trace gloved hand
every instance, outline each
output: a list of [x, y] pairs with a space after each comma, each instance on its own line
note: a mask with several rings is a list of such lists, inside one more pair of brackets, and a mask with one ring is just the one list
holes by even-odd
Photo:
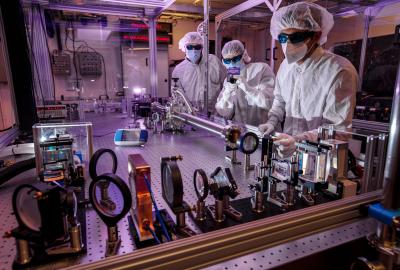
[[273, 133], [275, 129], [274, 125], [273, 125], [270, 123], [264, 123], [266, 124], [262, 124], [258, 126], [259, 131], [263, 134], [264, 137], [269, 135]]
[[281, 133], [277, 133], [277, 139], [273, 141], [275, 145], [278, 145], [277, 149], [278, 153], [278, 156], [281, 158], [287, 158], [291, 156], [295, 151], [296, 149], [295, 142], [296, 142], [295, 138], [287, 134]]
[[229, 82], [225, 82], [224, 85], [224, 96], [233, 96], [235, 93], [237, 89], [237, 84], [233, 84]]

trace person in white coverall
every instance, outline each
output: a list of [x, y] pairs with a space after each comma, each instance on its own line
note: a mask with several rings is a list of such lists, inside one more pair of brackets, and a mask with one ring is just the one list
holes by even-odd
[[282, 63], [277, 74], [274, 92], [274, 100], [266, 123], [259, 126], [259, 130], [266, 135], [272, 134], [284, 119], [284, 133], [277, 134], [278, 155], [283, 158], [291, 156], [295, 150], [295, 142], [302, 140], [317, 140], [317, 128], [325, 124], [332, 124], [336, 129], [347, 130], [351, 128], [358, 83], [358, 75], [354, 67], [347, 59], [324, 50], [321, 46], [327, 41], [327, 36], [334, 24], [333, 17], [327, 10], [318, 5], [305, 2], [300, 2], [281, 8], [274, 13], [271, 22], [271, 31], [272, 37], [280, 42], [286, 58]]
[[219, 96], [215, 107], [218, 113], [222, 116], [240, 123], [257, 126], [267, 120], [268, 112], [272, 105], [275, 76], [268, 64], [264, 63], [250, 63], [251, 59], [248, 55], [242, 43], [236, 39], [225, 44], [222, 51], [223, 62], [229, 72], [233, 69], [239, 72], [234, 80], [225, 79], [223, 89]]
[[[196, 32], [188, 32], [179, 42], [179, 47], [186, 55], [185, 60], [176, 66], [172, 73], [172, 78], [179, 78], [178, 86], [182, 88], [192, 105], [200, 109], [204, 106], [205, 86], [206, 78], [205, 73], [206, 63], [206, 59], [203, 55], [203, 38]], [[213, 111], [217, 97], [221, 90], [223, 82], [226, 76], [226, 70], [220, 61], [216, 56], [209, 54], [209, 92], [208, 96], [209, 104], [209, 110]]]

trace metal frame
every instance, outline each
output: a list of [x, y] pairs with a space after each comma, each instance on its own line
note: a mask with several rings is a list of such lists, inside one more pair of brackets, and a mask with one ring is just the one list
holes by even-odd
[[207, 115], [209, 110], [209, 103], [208, 105], [209, 97], [208, 98], [209, 90], [209, 4], [210, 6], [209, 0], [203, 0], [204, 11], [203, 32], [203, 49], [206, 59], [205, 68], [206, 66], [205, 73], [205, 79], [206, 77], [205, 84], [204, 109], [205, 115]]
[[373, 18], [371, 14], [371, 10], [372, 9], [368, 8], [364, 11], [364, 17], [365, 15], [364, 22], [364, 33], [362, 43], [360, 59], [359, 68], [359, 83], [357, 91], [361, 92], [362, 88], [363, 78], [365, 62], [368, 37], [370, 22], [371, 22]]
[[[11, 71], [10, 62], [8, 55], [8, 48], [6, 40], [4, 27], [3, 20], [2, 11], [0, 8], [0, 37], [2, 41], [0, 45], [2, 48], [3, 56], [5, 64], [6, 74], [11, 93], [12, 103], [15, 125], [17, 128], [19, 125], [18, 113], [17, 108], [16, 101], [14, 92], [14, 88]], [[1, 143], [0, 146], [1, 148]]]
[[[388, 130], [382, 130], [381, 126], [376, 127], [371, 124], [377, 122], [363, 121], [363, 125], [358, 124], [354, 132], [350, 132], [338, 133], [336, 138], [344, 137], [350, 138], [356, 134], [356, 141], [360, 137], [365, 138], [361, 141], [365, 142], [365, 151], [363, 161], [364, 174], [361, 179], [361, 192], [365, 193], [377, 190], [382, 188], [382, 182], [386, 159], [388, 138], [389, 134]], [[330, 127], [321, 127], [322, 134], [322, 138], [326, 138], [327, 134], [329, 139]]]
[[161, 9], [165, 9], [175, 2], [175, 0], [164, 0], [160, 2], [161, 1], [149, 0], [100, 0], [103, 2], [115, 3], [122, 4], [126, 4], [130, 5], [139, 6], [147, 8], [149, 7], [154, 8], [159, 8], [161, 3]]
[[93, 142], [93, 128], [92, 123], [89, 122], [85, 123], [81, 123], [77, 122], [78, 123], [64, 124], [59, 125], [55, 124], [48, 124], [36, 125], [32, 127], [33, 138], [34, 144], [35, 154], [36, 170], [36, 174], [39, 175], [41, 171], [40, 171], [43, 166], [43, 159], [42, 152], [40, 146], [40, 139], [41, 130], [45, 128], [66, 128], [71, 127], [69, 128], [81, 127], [85, 129], [87, 135], [86, 142], [88, 149], [87, 148], [88, 159], [90, 159], [94, 153]]
[[352, 122], [352, 127], [355, 129], [361, 129], [369, 131], [377, 132], [381, 132], [388, 133], [389, 131], [389, 123], [384, 123], [372, 121], [362, 120], [357, 119], [353, 119]]
[[371, 135], [367, 137], [366, 146], [366, 150], [365, 155], [366, 159], [364, 165], [364, 173], [362, 181], [362, 192], [368, 192], [382, 188], [384, 173], [387, 149], [388, 139], [389, 135], [385, 133], [381, 133], [377, 135]]
[[133, 17], [131, 16], [143, 17], [145, 16], [143, 8], [116, 7], [107, 7], [107, 10], [103, 7], [98, 7], [92, 6], [88, 7], [84, 6], [80, 6], [61, 4], [46, 4], [48, 5], [44, 5], [44, 8], [51, 10], [58, 10], [74, 12], [78, 12], [98, 14], [105, 14], [119, 16], [126, 16]]
[[[271, 0], [272, 4], [267, 0], [249, 0], [232, 8], [216, 16], [215, 21], [215, 33], [216, 53], [217, 57], [221, 58], [221, 39], [219, 35], [218, 36], [220, 26], [223, 20], [231, 17], [263, 3], [267, 5], [271, 12], [274, 13], [280, 6], [283, 0]], [[270, 67], [274, 70], [274, 51], [273, 49], [275, 45], [275, 41], [272, 37], [271, 39], [270, 62]]]
[[[282, 0], [271, 0], [272, 4], [267, 0], [249, 0], [215, 16], [215, 23], [216, 49], [216, 55], [221, 58], [221, 40], [218, 34], [220, 26], [222, 21], [240, 13], [263, 3], [265, 3], [271, 11], [272, 13], [278, 9], [282, 3]], [[362, 88], [362, 84], [365, 60], [368, 38], [369, 27], [371, 22], [375, 17], [381, 9], [387, 5], [393, 4], [399, 2], [394, 0], [390, 0], [386, 1], [382, 1], [370, 7], [368, 7], [364, 10], [365, 20], [364, 29], [364, 33], [361, 52], [360, 58], [359, 79], [359, 92]], [[271, 39], [271, 50], [270, 65], [272, 69], [274, 69], [273, 50], [274, 45], [275, 47], [275, 40]]]
[[149, 32], [149, 42], [150, 64], [150, 74], [151, 96], [156, 98], [157, 94], [158, 85], [157, 66], [157, 40], [156, 25], [156, 21], [157, 21], [155, 17], [151, 17], [148, 22]]
[[[157, 18], [162, 12], [173, 4], [176, 0], [167, 0], [163, 1], [163, 5], [161, 7], [159, 2], [155, 1], [150, 1], [132, 0], [127, 1], [121, 0], [110, 0], [105, 2], [124, 4], [129, 4], [129, 6], [114, 7], [112, 6], [82, 6], [63, 4], [52, 4], [47, 1], [34, 2], [38, 3], [47, 9], [92, 13], [97, 14], [105, 14], [119, 16], [126, 16], [130, 17], [134, 16], [138, 17], [147, 18], [147, 24], [149, 28], [149, 42], [150, 64], [150, 92], [153, 97], [157, 96], [158, 85], [157, 66], [157, 47], [156, 28]], [[25, 4], [35, 1], [33, 0], [29, 1], [25, 0]]]
[[400, 129], [399, 131], [400, 121], [400, 61], [399, 61], [394, 95], [393, 98], [393, 103], [390, 127], [390, 134], [388, 144], [388, 148], [386, 164], [384, 174], [384, 195], [383, 206], [387, 209], [398, 210], [400, 207], [400, 199], [399, 195], [400, 181], [400, 169], [399, 165], [400, 151]]
[[376, 169], [377, 169], [376, 176], [377, 189], [381, 189], [383, 187], [383, 183], [385, 166], [381, 165], [386, 163], [386, 157], [387, 156], [382, 153], [387, 153], [388, 143], [388, 139], [389, 135], [387, 134], [380, 134], [378, 138], [378, 143], [377, 148], [378, 158], [377, 162], [378, 166]]
[[362, 183], [362, 190], [363, 192], [367, 192], [373, 189], [375, 184], [373, 180], [373, 170], [374, 166], [375, 156], [377, 141], [377, 137], [373, 135], [371, 135], [367, 137], [366, 146], [366, 150], [365, 155], [366, 159], [364, 165], [364, 173]]

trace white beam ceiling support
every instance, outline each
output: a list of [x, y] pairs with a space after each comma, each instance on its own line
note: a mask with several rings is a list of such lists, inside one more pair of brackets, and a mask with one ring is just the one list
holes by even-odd
[[[204, 11], [203, 7], [199, 6], [190, 5], [186, 4], [178, 4], [174, 3], [166, 10], [169, 11], [178, 12], [182, 13], [201, 14], [202, 18], [204, 15]], [[210, 15], [215, 14], [219, 14], [225, 11], [224, 9], [218, 8], [214, 8], [210, 9]]]
[[144, 10], [141, 8], [131, 8], [123, 7], [119, 8], [113, 7], [88, 6], [67, 5], [60, 4], [49, 4], [44, 6], [44, 8], [52, 10], [57, 10], [75, 12], [90, 13], [94, 14], [111, 15], [117, 16], [138, 17], [144, 17]]
[[[270, 0], [265, 0], [265, 4], [267, 5], [271, 12], [274, 12], [275, 11], [275, 7], [268, 1]], [[275, 2], [277, 1], [273, 0], [273, 2]]]
[[148, 36], [149, 34], [149, 42], [150, 64], [150, 76], [151, 92], [151, 96], [153, 97], [157, 97], [158, 93], [158, 84], [157, 63], [157, 29], [156, 27], [157, 23], [157, 19], [153, 17], [149, 19], [148, 23], [149, 31]]
[[261, 4], [264, 3], [265, 0], [249, 0], [247, 1], [242, 3], [216, 16], [215, 20], [216, 22], [216, 27], [220, 27], [219, 26], [222, 21], [223, 20], [231, 17], [256, 6]]
[[180, 12], [193, 13], [199, 14], [203, 15], [203, 8], [199, 6], [190, 5], [186, 4], [178, 4], [174, 3], [167, 9], [170, 11]]
[[[271, 37], [270, 58], [270, 62], [269, 64], [272, 70], [274, 70], [275, 60], [275, 51], [276, 41]], [[272, 2], [272, 4], [270, 4], [269, 0], [266, 0], [267, 5], [270, 9], [273, 14], [279, 7], [282, 2], [282, 0], [271, 0]], [[271, 5], [268, 5], [269, 4]]]
[[220, 58], [221, 56], [221, 37], [219, 37], [219, 29], [222, 22], [222, 21], [249, 9], [261, 4], [266, 0], [249, 0], [245, 2], [236, 6], [219, 14], [215, 17], [215, 40], [216, 38], [215, 45], [215, 50], [216, 56]]
[[203, 28], [203, 34], [202, 32], [203, 40], [203, 53], [204, 53], [203, 57], [206, 57], [206, 61], [205, 78], [206, 78], [205, 83], [204, 107], [204, 112], [207, 117], [208, 117], [209, 107], [209, 103], [208, 105], [209, 99], [209, 49], [209, 15], [210, 5], [209, 0], [203, 0], [204, 15]]
[[176, 0], [166, 0], [164, 5], [162, 7], [158, 8], [155, 10], [156, 16], [162, 15], [161, 14], [162, 12], [170, 7]]
[[[216, 47], [216, 55], [221, 58], [221, 39], [218, 34], [220, 26], [223, 20], [229, 18], [254, 7], [264, 3], [266, 4], [272, 13], [276, 11], [282, 2], [282, 0], [272, 0], [272, 5], [270, 0], [248, 0], [216, 16], [215, 21], [215, 25]], [[271, 48], [271, 55], [270, 64], [272, 63], [271, 69], [273, 67], [273, 63], [274, 45]], [[273, 39], [270, 43], [275, 45], [275, 41]]]
[[[173, 4], [177, 0], [170, 0], [158, 1], [154, 0], [150, 1], [134, 0], [101, 0], [101, 2], [110, 4], [109, 6], [76, 5], [70, 4], [54, 4], [47, 2], [49, 1], [40, 0], [40, 2], [44, 7], [48, 9], [68, 11], [77, 12], [84, 12], [96, 14], [101, 14], [121, 16], [125, 16], [132, 17], [130, 16], [143, 17], [156, 17]], [[25, 0], [24, 3], [36, 2], [39, 0]], [[113, 6], [112, 4], [125, 4], [125, 6]]]
[[130, 6], [134, 6], [148, 8], [164, 8], [170, 6], [176, 0], [162, 0], [164, 1], [158, 0], [102, 0], [99, 2], [102, 2], [112, 4], [122, 4]]

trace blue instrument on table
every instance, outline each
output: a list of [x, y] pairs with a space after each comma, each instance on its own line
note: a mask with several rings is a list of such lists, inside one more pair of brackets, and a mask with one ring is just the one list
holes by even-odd
[[114, 143], [119, 146], [141, 146], [145, 144], [147, 142], [148, 138], [148, 131], [144, 129], [136, 128], [138, 129], [118, 129], [115, 134], [114, 139]]

